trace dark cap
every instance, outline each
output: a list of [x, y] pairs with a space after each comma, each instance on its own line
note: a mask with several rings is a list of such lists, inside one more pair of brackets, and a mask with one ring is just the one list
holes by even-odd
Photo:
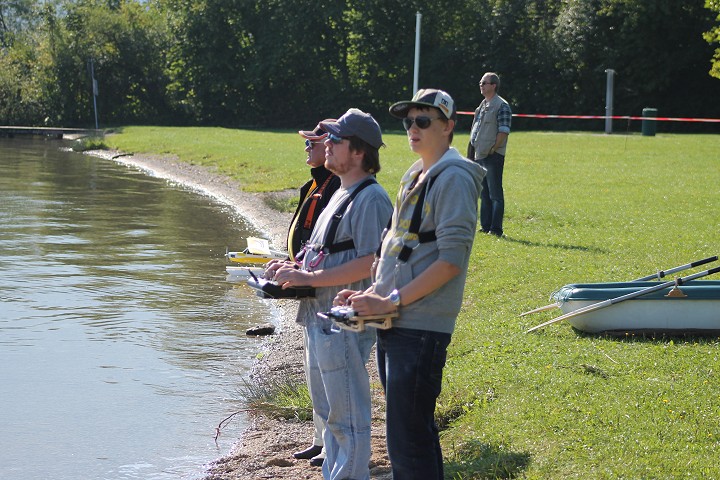
[[444, 91], [436, 89], [419, 89], [411, 101], [401, 101], [394, 104], [389, 108], [390, 114], [397, 118], [405, 118], [412, 107], [431, 107], [439, 109], [447, 119], [455, 119], [457, 112], [454, 101], [450, 95]]
[[336, 121], [324, 121], [319, 124], [326, 131], [340, 137], [348, 137], [355, 136], [359, 138], [375, 148], [379, 148], [383, 145], [381, 129], [379, 125], [371, 115], [356, 108], [351, 108], [341, 117]]
[[327, 136], [327, 132], [321, 127], [321, 123], [326, 122], [335, 122], [337, 119], [325, 119], [316, 126], [314, 130], [304, 130], [298, 131], [299, 135], [309, 140], [319, 140], [323, 139]]

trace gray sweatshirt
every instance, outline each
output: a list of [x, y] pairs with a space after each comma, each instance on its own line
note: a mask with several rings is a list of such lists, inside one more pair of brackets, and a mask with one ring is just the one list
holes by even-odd
[[[385, 296], [409, 283], [438, 259], [446, 261], [460, 268], [461, 273], [432, 293], [408, 305], [402, 305], [399, 310], [399, 317], [392, 322], [394, 327], [407, 328], [452, 333], [461, 307], [470, 254], [476, 233], [478, 199], [485, 170], [477, 164], [465, 158], [454, 148], [450, 148], [437, 163], [430, 168], [424, 180], [408, 194], [409, 187], [422, 169], [421, 159], [414, 163], [402, 178], [392, 218], [392, 224], [383, 241], [380, 261], [377, 267], [375, 293]], [[407, 233], [422, 184], [436, 177], [425, 197], [420, 232], [434, 230], [437, 240], [420, 244], [417, 239]], [[414, 249], [406, 264], [397, 258], [404, 244]]]

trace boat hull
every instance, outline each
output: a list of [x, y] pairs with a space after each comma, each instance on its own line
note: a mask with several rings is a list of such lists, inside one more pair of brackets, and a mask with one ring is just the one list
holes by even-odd
[[227, 280], [229, 281], [238, 282], [245, 281], [253, 275], [257, 277], [262, 277], [264, 273], [264, 268], [250, 266], [248, 267], [230, 266], [226, 266]]
[[272, 251], [268, 254], [259, 254], [250, 252], [246, 249], [241, 252], [229, 252], [225, 255], [229, 262], [237, 264], [250, 265], [263, 265], [272, 260], [283, 260], [287, 259], [287, 253], [276, 251]]
[[[571, 317], [566, 320], [577, 330], [591, 333], [612, 332], [698, 333], [707, 334], [720, 333], [720, 281], [694, 281], [681, 286], [671, 294], [672, 286], [664, 289]], [[630, 282], [620, 283], [577, 284], [566, 285], [552, 295], [564, 313], [574, 312], [578, 309], [657, 285], [657, 282]]]

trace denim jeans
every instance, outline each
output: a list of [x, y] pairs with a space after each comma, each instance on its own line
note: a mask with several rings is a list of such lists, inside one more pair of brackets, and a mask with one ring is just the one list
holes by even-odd
[[443, 368], [445, 364], [447, 348], [451, 338], [450, 334], [428, 331], [399, 328], [378, 331], [377, 358], [380, 379], [385, 390], [386, 404], [386, 435], [388, 452], [394, 480], [443, 479], [443, 462], [437, 426], [434, 419], [436, 400], [441, 390]]
[[369, 480], [369, 464], [371, 453], [371, 405], [368, 373], [365, 366], [376, 338], [376, 332], [373, 327], [359, 333], [343, 330], [332, 332], [323, 320], [309, 320], [306, 325], [308, 336], [308, 356], [310, 375], [310, 389], [314, 410], [325, 420], [326, 426], [323, 436], [326, 457], [323, 463], [323, 477], [329, 480], [344, 479]]
[[478, 160], [477, 163], [485, 168], [487, 172], [482, 182], [480, 217], [481, 229], [486, 232], [491, 232], [501, 236], [503, 232], [504, 202], [504, 193], [502, 183], [505, 156], [497, 153], [495, 153], [485, 158]]
[[[314, 427], [313, 438], [313, 446], [323, 446], [323, 441], [324, 421], [320, 415], [319, 416], [313, 407], [313, 423]], [[304, 371], [308, 389], [312, 399], [308, 353], [309, 351], [309, 341], [307, 329], [303, 329], [303, 349], [304, 347], [303, 363]]]

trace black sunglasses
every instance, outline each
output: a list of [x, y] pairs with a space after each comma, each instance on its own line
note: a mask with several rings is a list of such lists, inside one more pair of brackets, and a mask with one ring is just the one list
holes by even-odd
[[332, 143], [336, 144], [340, 144], [346, 138], [338, 136], [331, 133], [329, 133], [327, 139], [331, 141]]
[[403, 118], [402, 122], [405, 129], [408, 130], [412, 127], [413, 123], [417, 125], [418, 128], [423, 129], [427, 129], [431, 124], [432, 120], [437, 120], [440, 118], [433, 118], [426, 116], [419, 116], [415, 117], [407, 117]]
[[314, 145], [324, 143], [321, 141], [312, 141], [308, 139], [306, 139], [305, 142], [305, 147], [308, 148], [313, 148]]

